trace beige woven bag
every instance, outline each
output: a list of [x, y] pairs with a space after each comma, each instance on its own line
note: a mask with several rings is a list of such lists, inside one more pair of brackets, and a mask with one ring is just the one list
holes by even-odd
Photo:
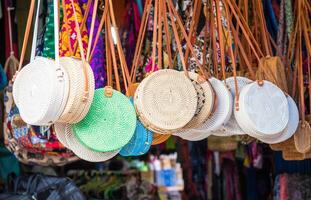
[[[77, 37], [81, 55], [82, 61], [72, 57], [64, 57], [60, 58], [60, 62], [67, 72], [69, 77], [69, 94], [67, 102], [64, 110], [60, 118], [57, 122], [64, 123], [77, 123], [83, 119], [88, 112], [93, 99], [95, 89], [95, 85], [94, 76], [91, 68], [88, 63], [90, 59], [90, 51], [89, 49], [85, 58], [83, 48], [81, 34], [77, 17], [75, 9], [73, 8], [75, 19], [75, 23], [77, 31]], [[91, 29], [89, 41], [89, 48], [92, 41], [92, 37], [94, 28]], [[65, 17], [64, 18], [66, 24], [68, 15], [64, 12]], [[94, 18], [92, 18], [92, 28], [94, 26]], [[72, 1], [72, 7], [74, 8], [74, 5]], [[94, 9], [97, 9], [97, 6], [94, 6]], [[62, 1], [64, 6], [64, 0], [63, 1]]]

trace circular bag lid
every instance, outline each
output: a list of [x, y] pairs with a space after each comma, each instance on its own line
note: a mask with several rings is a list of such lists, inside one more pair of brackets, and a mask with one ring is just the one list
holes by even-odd
[[160, 70], [153, 73], [143, 80], [138, 87], [136, 92], [134, 101], [139, 115], [141, 115], [152, 125], [160, 129], [169, 131], [183, 128], [193, 117], [196, 111], [197, 105], [197, 97], [195, 89], [189, 78], [188, 78], [182, 73], [175, 70], [167, 69], [163, 70]]
[[68, 85], [65, 83], [68, 82], [68, 76], [65, 70], [60, 65], [59, 67], [55, 66], [55, 61], [47, 58], [40, 57], [36, 57], [34, 61], [25, 66], [18, 74], [13, 85], [13, 97], [18, 102], [18, 106], [21, 116], [26, 123], [33, 125], [47, 125], [51, 124], [57, 120], [63, 110], [68, 97]]
[[[241, 135], [247, 134], [240, 128], [240, 127], [236, 121], [235, 116], [232, 114], [228, 122], [224, 125], [218, 130], [214, 132], [213, 131], [213, 135], [220, 136]], [[225, 82], [228, 88], [231, 93], [233, 101], [235, 100], [235, 86], [234, 77], [230, 77], [226, 79], [226, 82]], [[237, 76], [236, 79], [237, 81], [238, 91], [241, 91], [242, 88], [248, 84], [252, 82], [253, 81], [245, 77], [241, 77]]]
[[[135, 110], [129, 99], [126, 96], [119, 92], [111, 89], [112, 96], [106, 96], [103, 88], [96, 90], [92, 104], [88, 113], [83, 120], [78, 123], [73, 125], [73, 129], [77, 138], [87, 147], [100, 152], [105, 152], [114, 151], [121, 148], [127, 144], [132, 137], [134, 133], [136, 126], [136, 115]], [[105, 91], [109, 90], [106, 86]]]
[[[121, 149], [120, 154], [120, 155], [125, 156], [137, 156], [145, 154], [150, 148], [152, 142], [153, 136], [153, 132], [150, 131], [144, 127], [142, 123], [138, 120], [137, 119], [137, 123], [134, 135], [133, 136], [131, 139], [128, 144], [127, 144]], [[133, 105], [133, 98], [131, 97], [130, 99]]]
[[88, 111], [92, 102], [94, 94], [95, 86], [94, 76], [91, 68], [89, 64], [85, 63], [86, 70], [88, 78], [88, 94], [85, 94], [86, 79], [85, 79], [83, 62], [81, 60], [71, 57], [60, 57], [60, 62], [67, 72], [70, 80], [70, 86], [68, 99], [64, 110], [58, 122], [69, 123], [76, 123], [80, 121], [84, 118]]
[[282, 142], [287, 140], [293, 136], [296, 131], [298, 127], [299, 121], [299, 112], [296, 104], [292, 97], [288, 95], [287, 97], [289, 109], [289, 122], [287, 126], [280, 136], [275, 139], [259, 139], [260, 140], [263, 142], [270, 144], [274, 144]]
[[215, 94], [211, 85], [208, 81], [202, 79], [198, 74], [193, 72], [189, 72], [189, 77], [192, 82], [195, 89], [196, 89], [198, 100], [197, 105], [197, 109], [195, 114], [191, 121], [183, 128], [185, 129], [194, 128], [199, 126], [207, 120], [211, 113], [212, 112], [215, 101]]
[[235, 111], [235, 113], [239, 113], [239, 115], [235, 115], [237, 121], [242, 129], [242, 123], [246, 127], [253, 132], [257, 133], [258, 136], [269, 137], [274, 137], [282, 132], [287, 126], [289, 119], [289, 114], [288, 103], [286, 98], [283, 92], [275, 85], [268, 81], [264, 81], [263, 85], [259, 86], [257, 82], [254, 82], [246, 86], [241, 90], [239, 98], [239, 111]]
[[65, 138], [70, 149], [80, 158], [87, 161], [92, 162], [101, 162], [106, 161], [112, 158], [118, 154], [119, 153], [118, 149], [117, 151], [108, 152], [102, 153], [104, 152], [98, 152], [90, 149], [85, 146], [79, 142], [80, 141], [76, 138], [74, 133], [70, 124], [67, 124], [65, 130]]

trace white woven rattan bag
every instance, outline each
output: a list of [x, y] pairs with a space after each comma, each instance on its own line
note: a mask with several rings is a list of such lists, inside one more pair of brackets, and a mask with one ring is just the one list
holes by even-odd
[[232, 111], [233, 103], [232, 96], [230, 92], [223, 82], [215, 78], [210, 78], [209, 80], [215, 92], [216, 96], [216, 101], [213, 113], [210, 116], [199, 128], [191, 129], [183, 131], [180, 131], [174, 134], [188, 140], [193, 140], [191, 139], [192, 137], [195, 141], [197, 136], [200, 140], [206, 138], [210, 135], [215, 131], [221, 128], [223, 124], [226, 124], [230, 118]]
[[[59, 63], [59, 52], [58, 47], [59, 41], [58, 37], [59, 35], [58, 26], [59, 28], [58, 19], [58, 10], [54, 8], [54, 21], [56, 22], [54, 26], [55, 44], [55, 61], [49, 58], [35, 57], [36, 39], [33, 40], [31, 62], [22, 69], [21, 68], [21, 63], [13, 87], [13, 96], [17, 103], [21, 116], [26, 123], [33, 125], [50, 125], [59, 119], [60, 116], [64, 109], [68, 96], [68, 91], [69, 87], [67, 74], [63, 67]], [[26, 32], [25, 36], [29, 35], [29, 28], [31, 23], [31, 19], [29, 25], [27, 22]], [[37, 22], [35, 24], [34, 37], [37, 37]], [[54, 7], [57, 6], [57, 1], [54, 2]], [[25, 42], [23, 48], [26, 49]], [[28, 38], [25, 39], [27, 42]]]
[[[224, 125], [218, 130], [213, 132], [213, 135], [220, 136], [242, 135], [246, 134], [240, 127], [236, 121], [234, 114], [232, 114], [231, 117], [228, 122]], [[233, 102], [235, 98], [235, 92], [236, 94], [235, 88], [234, 77], [231, 77], [227, 78], [225, 83], [230, 91], [232, 96], [232, 97]], [[252, 82], [253, 81], [245, 77], [236, 77], [237, 84], [238, 88], [238, 91], [241, 91], [242, 88], [248, 84]]]
[[258, 138], [262, 137], [267, 138], [275, 138], [281, 135], [284, 130], [287, 126], [289, 121], [289, 111], [288, 102], [283, 92], [275, 85], [268, 81], [263, 81], [263, 85], [259, 85], [256, 81], [244, 87], [241, 91], [239, 96], [238, 109], [235, 109], [235, 116], [238, 123], [242, 129], [253, 137]]

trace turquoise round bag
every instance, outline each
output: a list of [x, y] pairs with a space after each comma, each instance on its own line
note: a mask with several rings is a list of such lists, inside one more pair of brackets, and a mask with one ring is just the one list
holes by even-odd
[[[127, 145], [124, 146], [119, 153], [122, 156], [139, 156], [144, 154], [148, 152], [152, 143], [153, 137], [153, 132], [145, 128], [142, 123], [138, 120], [137, 120], [135, 132], [133, 136]], [[131, 96], [130, 99], [133, 105], [133, 99]]]

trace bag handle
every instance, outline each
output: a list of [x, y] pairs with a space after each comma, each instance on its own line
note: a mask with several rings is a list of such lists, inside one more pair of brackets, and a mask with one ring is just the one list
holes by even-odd
[[[82, 39], [80, 27], [79, 25], [77, 16], [74, 3], [74, 0], [70, 0], [73, 9], [73, 13], [75, 21], [75, 27], [77, 34], [78, 46], [79, 44], [80, 51], [83, 67], [83, 72], [85, 80], [84, 90], [85, 89], [84, 95], [83, 102], [86, 102], [88, 98], [89, 94], [89, 77], [88, 77], [86, 60], [83, 47]], [[65, 13], [67, 14], [66, 11]]]
[[39, 20], [40, 8], [41, 0], [38, 0], [37, 3], [37, 10], [35, 18], [34, 30], [33, 34], [32, 43], [31, 53], [30, 62], [31, 62], [35, 59], [36, 53], [37, 42], [38, 32], [38, 26]]
[[[142, 17], [140, 29], [138, 35], [137, 44], [135, 49], [133, 61], [131, 71], [130, 77], [132, 82], [136, 82], [136, 73], [138, 68], [139, 60], [141, 53], [143, 43], [143, 39], [145, 35], [147, 26], [148, 24], [148, 19], [151, 11], [152, 1], [153, 0], [147, 0], [145, 4], [145, 6]], [[165, 21], [165, 18], [164, 19]]]
[[[16, 72], [18, 68], [19, 62], [15, 56], [15, 54], [13, 48], [13, 44], [12, 29], [11, 14], [11, 10], [15, 10], [14, 9], [13, 7], [7, 7], [8, 17], [9, 32], [10, 48], [10, 55], [7, 59], [4, 66], [4, 71], [8, 74], [6, 75], [10, 74], [11, 77], [7, 79], [11, 80], [11, 78]], [[8, 71], [8, 70], [11, 70], [9, 74]]]
[[[225, 46], [223, 37], [223, 31], [221, 19], [220, 6], [220, 2], [219, 0], [215, 0], [216, 8], [216, 17], [218, 33], [219, 41], [220, 55], [221, 59], [220, 61], [222, 73], [222, 77], [226, 85], [226, 80], [225, 63]], [[214, 49], [214, 51], [217, 51], [217, 49]]]
[[154, 72], [155, 68], [156, 56], [157, 38], [157, 33], [158, 21], [157, 23], [158, 17], [158, 7], [159, 3], [158, 5], [159, 0], [154, 0], [154, 14], [153, 18], [154, 16], [153, 25], [153, 35], [152, 39], [153, 37], [152, 44], [152, 68], [150, 73]]
[[90, 54], [90, 59], [91, 59], [94, 53], [94, 51], [99, 39], [99, 37], [103, 28], [103, 26], [106, 22], [108, 13], [108, 9], [109, 7], [107, 6], [102, 7], [104, 8], [100, 8], [103, 9], [103, 13], [100, 21], [98, 31], [97, 31], [93, 46], [94, 46]]
[[[128, 68], [123, 50], [121, 45], [121, 41], [118, 30], [116, 22], [115, 17], [112, 0], [109, 0], [110, 16], [114, 32], [115, 38], [114, 44], [117, 46], [118, 56], [119, 54], [120, 63], [123, 79], [124, 85], [127, 92], [128, 89], [128, 84], [132, 83], [131, 82], [129, 73]], [[108, 30], [110, 30], [109, 28]]]
[[171, 48], [171, 37], [169, 32], [169, 28], [167, 16], [167, 10], [166, 6], [165, 1], [162, 0], [161, 3], [162, 1], [162, 14], [164, 17], [163, 16], [164, 29], [166, 41], [166, 49], [168, 56], [169, 68], [172, 69], [173, 69], [172, 53]]
[[[93, 0], [88, 0], [86, 9], [84, 14], [83, 17], [82, 21], [79, 27], [80, 27], [80, 31], [83, 27], [84, 25], [85, 27], [86, 22], [90, 9], [91, 5]], [[75, 40], [73, 47], [73, 54], [74, 56], [77, 52], [77, 49], [79, 45], [77, 45], [77, 40]]]
[[[180, 17], [174, 7], [172, 0], [168, 0], [167, 3], [168, 9], [170, 12], [170, 17], [172, 25], [172, 27], [174, 23], [175, 25], [174, 16], [175, 18], [183, 36], [186, 41], [186, 43], [189, 47], [191, 53], [192, 53], [195, 60], [201, 72], [203, 77], [202, 78], [207, 80], [208, 81], [207, 79], [209, 75], [207, 74], [205, 69], [203, 67], [201, 63], [198, 59], [195, 53], [194, 49], [188, 36], [182, 23], [182, 21]], [[177, 36], [178, 34], [176, 30]], [[176, 26], [175, 27], [176, 29]], [[184, 62], [185, 64], [185, 61]]]
[[[193, 12], [192, 20], [190, 26], [189, 34], [190, 39], [193, 39], [193, 43], [195, 43], [196, 37], [192, 37], [196, 35], [197, 34], [193, 35], [195, 32], [195, 28], [196, 28], [200, 17], [202, 4], [201, 3], [200, 4], [201, 0], [194, 0]], [[188, 66], [188, 60], [190, 52], [190, 50], [188, 46], [186, 46], [185, 57], [186, 63]], [[204, 64], [203, 65], [204, 67]]]
[[[89, 39], [87, 50], [86, 61], [89, 62], [90, 62], [91, 58], [90, 60], [91, 46], [93, 41], [93, 37], [95, 24], [96, 17], [98, 4], [98, 0], [94, 0], [93, 10], [91, 22], [91, 26], [90, 30]], [[95, 47], [94, 48], [95, 50]]]
[[[34, 12], [35, 2], [35, 0], [31, 0], [28, 16], [26, 26], [24, 38], [23, 43], [20, 59], [19, 67], [18, 67], [17, 71], [14, 76], [16, 77], [17, 73], [21, 70], [25, 56], [26, 51], [27, 47], [31, 25]], [[15, 78], [13, 76], [13, 82]]]

